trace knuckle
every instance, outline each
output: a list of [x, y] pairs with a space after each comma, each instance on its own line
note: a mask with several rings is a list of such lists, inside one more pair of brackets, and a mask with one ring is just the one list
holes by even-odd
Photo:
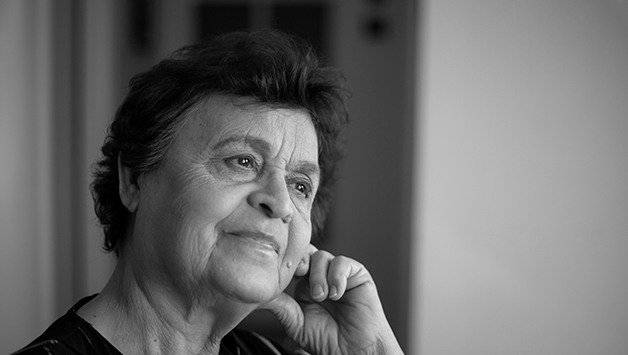
[[333, 260], [333, 255], [330, 253], [326, 251], [323, 250], [319, 250], [312, 254], [311, 258], [313, 262], [321, 262], [325, 261], [329, 262], [332, 258]]
[[354, 261], [354, 260], [346, 256], [342, 255], [338, 255], [334, 258], [334, 262], [339, 263], [349, 263]]

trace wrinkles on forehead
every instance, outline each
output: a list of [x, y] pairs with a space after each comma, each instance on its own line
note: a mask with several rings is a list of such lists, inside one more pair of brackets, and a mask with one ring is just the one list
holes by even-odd
[[[231, 147], [247, 148], [261, 153], [273, 163], [291, 171], [303, 173], [318, 181], [320, 180], [320, 169], [318, 165], [318, 141], [314, 127], [309, 114], [305, 110], [284, 108], [275, 108], [248, 101], [238, 100], [234, 103], [234, 99], [229, 97], [212, 97], [203, 105], [190, 113], [189, 121], [188, 134], [183, 136], [183, 140], [192, 140], [193, 154], [204, 155]], [[311, 132], [312, 136], [307, 135]]]

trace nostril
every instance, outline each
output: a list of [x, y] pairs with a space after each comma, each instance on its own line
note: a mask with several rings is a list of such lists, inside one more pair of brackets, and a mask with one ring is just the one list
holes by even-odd
[[269, 205], [265, 203], [261, 203], [260, 202], [259, 207], [263, 212], [264, 214], [270, 218], [279, 218], [285, 223], [290, 223], [292, 219], [292, 213], [290, 213], [282, 208], [276, 208], [274, 209]]
[[268, 205], [264, 203], [261, 203], [259, 206], [267, 216], [272, 217], [273, 213], [273, 212], [272, 208]]

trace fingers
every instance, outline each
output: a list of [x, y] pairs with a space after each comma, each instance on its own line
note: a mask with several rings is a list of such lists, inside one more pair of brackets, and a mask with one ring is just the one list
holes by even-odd
[[327, 276], [329, 268], [329, 264], [334, 257], [331, 253], [324, 251], [318, 251], [311, 256], [310, 275], [309, 279], [311, 296], [315, 301], [321, 301], [327, 298], [329, 293], [329, 286], [327, 280]]
[[[319, 250], [314, 246], [310, 244], [296, 270], [294, 276], [299, 277], [306, 276], [309, 272], [309, 297], [317, 302], [321, 302], [327, 299], [336, 301], [342, 298], [347, 291], [369, 280], [370, 276], [364, 266], [355, 260], [344, 256], [336, 256], [324, 250]], [[297, 298], [302, 299], [300, 292]]]
[[320, 250], [312, 254], [310, 258], [310, 274], [309, 279], [311, 296], [315, 301], [320, 302], [328, 298], [334, 301], [341, 299], [347, 291], [359, 285], [368, 279], [368, 273], [362, 264], [350, 258], [342, 256], [335, 256], [328, 252]]
[[317, 251], [319, 250], [314, 246], [315, 245], [310, 244], [307, 249], [304, 256], [303, 257], [300, 261], [295, 271], [294, 275], [298, 277], [303, 276], [304, 276], [308, 273], [310, 266], [310, 261], [311, 255]]
[[338, 300], [344, 295], [347, 289], [355, 287], [358, 283], [356, 277], [362, 271], [366, 272], [363, 266], [355, 260], [342, 256], [337, 256], [330, 262], [327, 277], [328, 284], [330, 285], [329, 298], [333, 300]]

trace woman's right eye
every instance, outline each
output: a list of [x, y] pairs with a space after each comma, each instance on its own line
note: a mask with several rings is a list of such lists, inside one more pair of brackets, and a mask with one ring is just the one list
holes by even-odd
[[245, 155], [243, 156], [237, 156], [226, 159], [227, 165], [236, 170], [253, 171], [259, 171], [259, 165], [256, 159], [250, 156]]
[[249, 168], [253, 167], [252, 165], [253, 163], [251, 159], [247, 157], [237, 157], [237, 164], [244, 167]]

